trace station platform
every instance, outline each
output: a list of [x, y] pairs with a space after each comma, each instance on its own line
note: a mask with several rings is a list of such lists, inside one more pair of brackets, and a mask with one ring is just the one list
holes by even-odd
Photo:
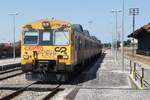
[[[125, 72], [122, 71], [121, 62], [121, 57], [119, 54], [116, 62], [113, 58], [110, 50], [108, 50], [105, 52], [105, 56], [103, 60], [96, 63], [94, 66], [98, 66], [100, 67], [96, 67], [90, 70], [89, 73], [86, 78], [89, 78], [90, 78], [89, 81], [84, 83], [80, 88], [79, 88], [74, 100], [149, 100], [150, 91], [149, 89], [145, 90], [136, 89], [138, 88], [136, 86], [130, 78], [130, 66], [128, 59], [125, 59]], [[95, 72], [95, 78], [93, 78], [93, 79], [89, 77], [92, 77]], [[93, 80], [90, 80], [91, 79]]]
[[[146, 63], [140, 61], [129, 56], [126, 56], [127, 59], [131, 61], [131, 65], [133, 68], [134, 71], [134, 65], [135, 63], [136, 73], [141, 76], [142, 76], [142, 73], [143, 73], [144, 76], [144, 85], [143, 89], [150, 89], [150, 76], [149, 78], [150, 74], [150, 65]], [[139, 86], [139, 88], [141, 83], [140, 84], [141, 81], [140, 80], [138, 77], [136, 81], [135, 80], [135, 78], [133, 79], [138, 86]], [[133, 77], [133, 73], [129, 76]], [[142, 67], [143, 68], [143, 72], [142, 71]]]
[[10, 58], [8, 59], [0, 59], [0, 71], [9, 69], [10, 67], [19, 66], [20, 66], [20, 58], [14, 58], [16, 59]]

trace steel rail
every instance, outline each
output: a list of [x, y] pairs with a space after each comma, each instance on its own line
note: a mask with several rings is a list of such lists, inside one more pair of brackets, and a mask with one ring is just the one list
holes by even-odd
[[61, 90], [58, 88], [62, 85], [61, 84], [59, 85], [55, 88], [47, 95], [41, 100], [47, 100], [51, 98], [57, 93]]
[[15, 71], [21, 70], [21, 67], [16, 67], [18, 68], [13, 68], [8, 70], [2, 71], [0, 71], [0, 75], [3, 74]]
[[23, 92], [29, 87], [32, 85], [37, 83], [38, 82], [34, 82], [30, 84], [25, 87], [21, 88], [14, 92], [0, 99], [1, 100], [9, 100], [17, 96]]
[[18, 72], [20, 73], [15, 73], [15, 74], [4, 77], [0, 78], [0, 81], [10, 78], [23, 74], [25, 73], [23, 72]]

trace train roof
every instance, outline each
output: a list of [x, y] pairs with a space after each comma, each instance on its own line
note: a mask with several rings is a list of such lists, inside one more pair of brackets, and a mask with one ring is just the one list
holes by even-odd
[[53, 29], [54, 27], [54, 29], [62, 26], [63, 25], [71, 26], [71, 23], [70, 23], [66, 21], [59, 20], [53, 19], [42, 19], [40, 20], [39, 20], [32, 22], [24, 24], [23, 27], [24, 28], [32, 27], [34, 29], [44, 29], [42, 24], [43, 22], [47, 22], [50, 23], [51, 28]]
[[91, 36], [92, 39], [94, 40], [98, 40], [95, 36]]
[[95, 37], [97, 36], [90, 36], [91, 38], [92, 39], [98, 43], [101, 44], [101, 41], [100, 40]]
[[90, 36], [90, 34], [88, 30], [83, 30], [83, 32], [86, 36]]
[[77, 31], [82, 33], [83, 32], [83, 28], [81, 24], [72, 24], [72, 27]]
[[83, 29], [82, 25], [78, 24], [72, 24], [72, 27], [78, 32], [79, 32], [84, 35], [88, 37], [90, 37], [90, 34], [88, 30], [83, 30]]

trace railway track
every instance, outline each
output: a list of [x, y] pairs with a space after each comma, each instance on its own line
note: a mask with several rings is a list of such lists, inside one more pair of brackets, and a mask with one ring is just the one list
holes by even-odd
[[[27, 86], [21, 88], [10, 94], [5, 96], [6, 97], [1, 98], [0, 100], [9, 100], [14, 98], [20, 95], [27, 90], [28, 90], [29, 87], [38, 83], [40, 82], [32, 82], [32, 83], [27, 85]], [[45, 96], [43, 96], [45, 97], [40, 100], [48, 100], [52, 98], [54, 95], [55, 97], [55, 93], [56, 94], [60, 91], [65, 90], [61, 88], [60, 88], [61, 84], [57, 85], [56, 87], [49, 90], [47, 90], [51, 92], [49, 93]], [[40, 88], [36, 88], [38, 89], [34, 89], [38, 91], [39, 89], [40, 91]], [[30, 89], [29, 88], [29, 90], [30, 90]]]
[[16, 91], [10, 94], [5, 96], [6, 97], [1, 98], [0, 100], [8, 100], [12, 99], [20, 94], [24, 91], [30, 86], [37, 83], [38, 82], [34, 82], [24, 87], [19, 89]]
[[41, 100], [49, 100], [50, 99], [61, 90], [58, 88], [62, 85], [58, 85], [56, 88], [52, 89], [52, 91]]
[[4, 72], [1, 72], [0, 75], [0, 81], [10, 78], [20, 75], [24, 74], [25, 73], [20, 70], [20, 69], [17, 69], [8, 71]]
[[18, 68], [13, 68], [8, 70], [0, 71], [0, 75], [7, 73], [9, 73], [15, 71], [21, 70], [21, 67], [16, 67]]
[[[0, 99], [1, 100], [8, 100], [18, 98], [22, 97], [21, 98], [23, 97], [21, 96], [27, 93], [30, 93], [32, 91], [35, 91], [35, 95], [37, 91], [38, 92], [39, 92], [43, 93], [41, 92], [46, 91], [48, 92], [40, 97], [42, 97], [41, 100], [49, 100], [53, 98], [57, 94], [61, 91], [62, 91], [66, 88], [61, 88], [64, 87], [60, 85], [62, 84], [55, 85], [57, 86], [51, 88], [51, 86], [47, 87], [46, 89], [45, 85], [43, 90], [42, 87], [43, 89], [42, 85], [40, 88], [40, 85], [39, 85], [38, 89], [36, 86], [35, 88], [36, 83], [38, 86], [38, 84], [43, 84], [39, 82], [38, 83], [37, 82], [33, 83], [32, 83], [26, 86], [26, 85], [22, 87], [18, 87], [17, 89], [13, 89], [16, 91]], [[67, 95], [66, 100], [70, 100], [70, 99], [75, 97], [79, 89], [80, 88], [76, 89], [72, 92]], [[79, 83], [80, 83], [80, 78], [79, 81], [77, 80], [79, 82], [75, 82], [74, 84]], [[103, 59], [104, 54], [103, 54], [101, 59]], [[95, 63], [93, 63], [88, 66], [91, 66]], [[26, 96], [29, 96], [27, 95], [26, 94], [23, 98], [25, 97], [26, 99]], [[10, 89], [6, 89], [7, 90], [11, 90], [11, 87]], [[77, 87], [79, 87], [78, 84], [77, 85]], [[4, 91], [5, 89], [5, 88], [3, 89]], [[32, 84], [33, 86], [31, 86]], [[30, 92], [28, 92], [29, 90]], [[33, 96], [34, 98], [34, 95]], [[32, 99], [32, 96], [31, 97]]]

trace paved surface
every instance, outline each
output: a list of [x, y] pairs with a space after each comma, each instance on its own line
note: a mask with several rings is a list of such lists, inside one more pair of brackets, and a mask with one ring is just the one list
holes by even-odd
[[[88, 79], [89, 78], [92, 76], [92, 74], [96, 73], [96, 78], [91, 80], [89, 79], [89, 81], [84, 83], [82, 86], [82, 87], [86, 87], [90, 88], [88, 87], [101, 88], [132, 88], [130, 82], [128, 75], [129, 74], [123, 73], [122, 73], [121, 69], [122, 70], [121, 66], [119, 66], [119, 64], [112, 59], [110, 52], [106, 52], [109, 53], [105, 55], [105, 57], [101, 63], [99, 62], [97, 62], [94, 66], [94, 68], [89, 71], [86, 78]], [[96, 69], [98, 70], [95, 70]]]
[[[150, 100], [150, 90], [137, 90], [132, 87], [129, 77], [129, 61], [127, 60], [125, 60], [125, 68], [126, 72], [124, 73], [122, 73], [121, 62], [120, 64], [121, 60], [118, 56], [118, 61], [116, 63], [114, 60], [111, 55], [111, 53], [110, 51], [106, 51], [106, 53], [105, 57], [101, 63], [100, 62], [95, 65], [95, 66], [99, 66], [98, 67], [91, 69], [88, 74], [86, 78], [87, 82], [83, 83], [75, 97], [75, 100]], [[95, 76], [95, 78], [90, 78], [93, 76], [94, 72], [96, 73]], [[121, 55], [117, 55], [119, 56]], [[98, 70], [95, 70], [96, 69]]]
[[75, 100], [150, 100], [150, 90], [144, 90], [146, 91], [138, 90], [128, 90], [112, 89], [80, 89], [77, 95], [76, 96]]
[[0, 59], [0, 66], [10, 65], [20, 63], [20, 58], [15, 58], [17, 59]]

